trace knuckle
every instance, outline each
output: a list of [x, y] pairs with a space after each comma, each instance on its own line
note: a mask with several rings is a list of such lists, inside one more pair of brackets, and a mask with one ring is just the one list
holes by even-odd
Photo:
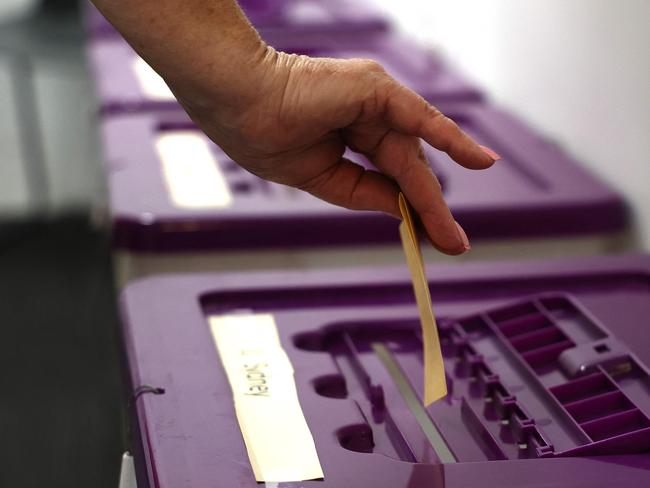
[[407, 159], [403, 159], [401, 163], [397, 167], [395, 173], [395, 179], [398, 181], [403, 181], [409, 179], [413, 173], [413, 171], [417, 169], [417, 164]]
[[454, 134], [460, 133], [460, 129], [456, 122], [452, 119], [444, 115], [442, 115], [443, 119], [442, 118], [443, 122], [448, 130]]
[[427, 162], [427, 159], [426, 154], [422, 145], [418, 140], [417, 155], [418, 159], [422, 161]]
[[439, 179], [438, 178], [433, 172], [432, 170], [431, 172], [433, 177], [433, 181], [435, 185], [438, 192], [442, 192], [443, 189]]
[[438, 111], [436, 116], [438, 131], [443, 137], [439, 149], [445, 152], [449, 152], [458, 142], [459, 137], [462, 133], [461, 129], [454, 120], [439, 112]]
[[365, 174], [365, 169], [359, 166], [360, 167], [354, 167], [352, 173], [350, 177], [350, 185], [346, 193], [343, 206], [350, 209], [359, 209], [356, 203], [356, 198], [357, 192], [361, 184]]
[[383, 66], [378, 62], [374, 60], [370, 59], [362, 59], [359, 63], [359, 67], [364, 71], [372, 73], [384, 74], [386, 72]]
[[435, 112], [433, 116], [435, 118], [438, 125], [441, 131], [443, 131], [453, 137], [455, 137], [462, 132], [457, 123], [452, 119], [436, 109], [434, 106], [432, 109]]
[[430, 104], [423, 98], [418, 95], [420, 99], [421, 106], [422, 110], [422, 116], [418, 117], [418, 123], [416, 129], [417, 132], [421, 132], [425, 126], [442, 116], [443, 116], [434, 106]]
[[431, 119], [435, 119], [444, 121], [447, 117], [434, 106], [430, 104], [423, 99], [423, 108], [425, 113], [425, 117]]

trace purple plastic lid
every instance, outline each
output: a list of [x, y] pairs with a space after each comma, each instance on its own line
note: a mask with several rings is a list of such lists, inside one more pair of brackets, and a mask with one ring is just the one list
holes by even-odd
[[[351, 2], [339, 0], [239, 0], [240, 5], [253, 25], [264, 35], [281, 35], [287, 32], [304, 36], [321, 35], [346, 35], [358, 37], [384, 32], [390, 29], [389, 19], [372, 3], [361, 0]], [[91, 38], [113, 38], [121, 36], [98, 10], [89, 2], [85, 2], [83, 17], [86, 30]]]
[[[350, 211], [327, 204], [303, 192], [263, 180], [241, 169], [216, 146], [209, 143], [218, 166], [232, 195], [232, 205], [218, 209], [193, 209], [177, 207], [170, 197], [154, 142], [159, 135], [194, 129], [186, 117], [178, 114], [141, 114], [104, 119], [102, 131], [115, 242], [117, 247], [143, 251], [302, 246], [398, 242], [397, 221], [377, 212]], [[597, 179], [553, 144], [537, 136], [518, 120], [494, 107], [476, 104], [448, 105], [446, 112], [480, 143], [492, 148], [504, 158], [487, 171], [470, 171], [455, 164], [443, 153], [427, 148], [427, 155], [434, 171], [441, 179], [446, 200], [455, 216], [472, 238], [540, 237], [605, 233], [621, 230], [627, 221], [625, 207], [619, 195]], [[360, 156], [350, 153], [351, 158], [368, 165]]]
[[[387, 356], [418, 396], [422, 390], [421, 338], [410, 278], [405, 268], [338, 271], [291, 272], [155, 277], [129, 285], [122, 295], [121, 306], [131, 388], [137, 393], [133, 412], [133, 444], [140, 487], [214, 486], [257, 487], [235, 415], [231, 391], [209, 331], [207, 316], [234, 313], [272, 313], [283, 345], [294, 367], [298, 396], [325, 474], [324, 480], [277, 484], [285, 488], [370, 486], [392, 488], [446, 487], [450, 488], [550, 486], [557, 487], [638, 487], [650, 484], [650, 343], [643, 322], [650, 313], [650, 256], [621, 256], [577, 260], [435, 266], [428, 269], [430, 290], [439, 325], [450, 395], [425, 409], [429, 424], [415, 417], [387, 364]], [[436, 444], [425, 433], [427, 424], [440, 435]]]
[[[483, 99], [479, 89], [461, 76], [451, 67], [441, 61], [433, 52], [403, 38], [393, 35], [376, 37], [371, 40], [350, 42], [340, 37], [315, 37], [308, 41], [298, 36], [268, 39], [276, 48], [288, 52], [307, 54], [318, 57], [369, 58], [380, 62], [392, 76], [434, 104], [443, 104], [449, 102], [477, 102]], [[177, 101], [173, 98], [158, 97], [146, 92], [138, 78], [135, 66], [140, 59], [130, 46], [120, 39], [91, 42], [87, 49], [91, 67], [95, 78], [100, 110], [103, 114], [117, 114], [127, 112], [180, 109]]]

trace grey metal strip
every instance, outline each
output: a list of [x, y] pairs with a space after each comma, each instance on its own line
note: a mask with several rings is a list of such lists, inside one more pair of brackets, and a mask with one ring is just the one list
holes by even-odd
[[398, 390], [412, 413], [418, 422], [423, 432], [433, 448], [442, 464], [456, 463], [457, 460], [435, 425], [434, 425], [409, 381], [399, 366], [394, 359], [390, 351], [382, 343], [373, 343], [372, 347], [397, 386]]

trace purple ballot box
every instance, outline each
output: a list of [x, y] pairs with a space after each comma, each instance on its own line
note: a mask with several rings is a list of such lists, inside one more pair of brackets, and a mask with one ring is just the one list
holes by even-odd
[[[133, 257], [137, 255], [141, 265], [161, 259], [181, 270], [194, 265], [202, 271], [214, 267], [205, 261], [220, 256], [228, 267], [308, 266], [310, 249], [333, 265], [399, 263], [403, 260], [397, 229], [397, 220], [376, 212], [349, 211], [323, 202], [303, 192], [260, 179], [239, 167], [189, 122], [185, 115], [160, 113], [110, 117], [103, 121], [102, 128], [115, 248]], [[626, 221], [625, 207], [618, 195], [550, 143], [534, 135], [515, 118], [491, 106], [472, 104], [451, 106], [447, 113], [479, 142], [493, 148], [504, 157], [487, 171], [470, 171], [455, 164], [443, 153], [427, 148], [427, 157], [442, 182], [444, 195], [454, 215], [468, 233], [474, 245], [467, 257], [482, 258], [600, 253], [615, 244]], [[130, 277], [158, 271], [128, 271]], [[351, 158], [368, 165], [358, 154], [348, 153]], [[233, 251], [244, 253], [241, 261], [234, 258]]]
[[[382, 36], [370, 42], [349, 42], [339, 37], [313, 39], [309, 42], [295, 38], [284, 37], [273, 44], [276, 48], [289, 52], [307, 54], [312, 56], [350, 58], [369, 58], [380, 62], [396, 79], [417, 92], [432, 103], [443, 106], [448, 102], [465, 102], [480, 101], [482, 96], [479, 90], [436, 56], [433, 52], [397, 36]], [[88, 53], [96, 84], [97, 95], [102, 113], [109, 114], [128, 112], [180, 109], [178, 103], [164, 81], [122, 40], [102, 40], [90, 43]]]
[[384, 33], [390, 29], [390, 18], [370, 0], [357, 0], [353, 1], [337, 0], [246, 0], [239, 2], [242, 8], [252, 23], [263, 35], [274, 35], [286, 33], [293, 33], [302, 36], [308, 36], [316, 34], [329, 35], [344, 35], [360, 37]]
[[[261, 316], [273, 322], [281, 347], [291, 364], [300, 408], [311, 434], [323, 474], [323, 479], [271, 484], [287, 488], [372, 486], [377, 488], [606, 487], [636, 488], [650, 485], [650, 344], [645, 319], [650, 313], [650, 257], [642, 256], [573, 260], [429, 267], [428, 274], [431, 296], [437, 314], [449, 395], [426, 408], [422, 406], [422, 344], [412, 286], [406, 268], [378, 268], [371, 270], [186, 275], [150, 278], [131, 285], [122, 294], [121, 305], [132, 402], [132, 443], [140, 488], [174, 488], [180, 486], [253, 487], [257, 486], [236, 413], [231, 388], [213, 338], [213, 322], [237, 317], [246, 328]], [[275, 420], [288, 428], [293, 419], [280, 416]], [[286, 439], [277, 437], [276, 447], [281, 453]]]
[[[390, 27], [389, 19], [372, 2], [361, 0], [350, 1], [340, 0], [240, 0], [239, 3], [251, 22], [263, 35], [294, 34], [306, 37], [317, 35], [343, 35], [360, 38], [386, 32]], [[92, 38], [113, 38], [121, 36], [96, 8], [90, 2], [86, 2], [83, 13], [87, 34]]]

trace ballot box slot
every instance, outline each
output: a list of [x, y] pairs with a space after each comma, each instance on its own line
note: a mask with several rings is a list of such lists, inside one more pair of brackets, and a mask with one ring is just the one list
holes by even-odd
[[372, 346], [375, 353], [381, 360], [408, 406], [411, 412], [417, 420], [421, 427], [424, 434], [436, 453], [440, 461], [445, 464], [456, 462], [456, 458], [437, 428], [428, 415], [419, 397], [397, 363], [396, 363], [389, 350], [382, 343], [373, 343]]
[[[293, 345], [302, 351], [329, 352], [339, 371], [338, 375], [313, 381], [314, 387], [322, 395], [355, 402], [368, 426], [358, 430], [366, 450], [411, 462], [444, 463], [569, 456], [640, 453], [650, 450], [650, 420], [647, 413], [650, 404], [649, 373], [627, 349], [615, 341], [601, 324], [571, 296], [563, 294], [545, 294], [506, 306], [464, 317], [441, 317], [438, 323], [449, 392], [448, 396], [425, 409], [422, 405], [422, 341], [417, 320], [340, 323], [293, 335]], [[351, 443], [348, 430], [344, 442]]]
[[[467, 359], [474, 354], [471, 348], [457, 348], [450, 346], [448, 330], [443, 331], [445, 360], [452, 372], [447, 379], [454, 397], [437, 402], [426, 410], [421, 401], [422, 374], [421, 339], [418, 333], [418, 321], [410, 320], [405, 322], [386, 324], [337, 324], [326, 331], [315, 331], [311, 338], [308, 333], [301, 333], [293, 342], [298, 348], [315, 352], [328, 351], [333, 357], [338, 369], [345, 380], [348, 399], [356, 401], [373, 435], [366, 437], [367, 431], [360, 428], [355, 430], [362, 438], [372, 439], [372, 449], [365, 442], [357, 441], [371, 451], [411, 462], [446, 463], [535, 457], [536, 453], [528, 448], [528, 437], [536, 437], [529, 442], [543, 450], [548, 444], [541, 435], [531, 431], [532, 421], [513, 400], [511, 394], [500, 385], [496, 385], [487, 393], [478, 386], [475, 374], [480, 374], [483, 381], [489, 383], [494, 375], [486, 368], [453, 368], [459, 357], [449, 354], [451, 350]], [[346, 449], [352, 443], [350, 430], [345, 430]], [[504, 425], [504, 419], [513, 418], [509, 425]], [[427, 442], [429, 449], [422, 449], [422, 442]], [[460, 431], [463, 437], [453, 436]], [[486, 395], [492, 401], [486, 402]]]
[[[341, 446], [350, 449], [350, 445], [361, 445], [370, 452], [378, 453], [407, 462], [422, 462], [426, 460], [418, 453], [420, 439], [409, 438], [409, 426], [405, 429], [403, 411], [387, 408], [386, 399], [392, 395], [390, 389], [394, 387], [386, 370], [372, 352], [364, 346], [361, 350], [357, 348], [355, 333], [343, 330], [328, 337], [323, 344], [333, 357], [339, 370], [346, 379], [347, 398], [356, 403], [371, 433], [369, 439], [364, 429], [353, 426], [344, 426], [344, 436], [338, 435]], [[353, 440], [352, 431], [362, 439]], [[412, 421], [410, 415], [407, 420]]]

